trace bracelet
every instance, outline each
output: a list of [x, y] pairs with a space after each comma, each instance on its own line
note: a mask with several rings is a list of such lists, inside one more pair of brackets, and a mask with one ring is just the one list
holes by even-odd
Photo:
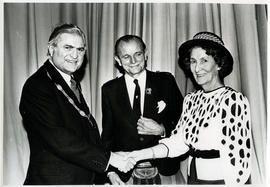
[[158, 143], [164, 145], [167, 150], [166, 157], [168, 157], [169, 153], [169, 149], [167, 145], [161, 142], [162, 143]]
[[150, 148], [152, 152], [152, 159], [153, 159], [157, 158], [155, 156], [154, 149], [152, 147]]

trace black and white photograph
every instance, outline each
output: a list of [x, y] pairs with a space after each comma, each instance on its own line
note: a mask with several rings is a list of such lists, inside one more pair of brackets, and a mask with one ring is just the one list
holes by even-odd
[[2, 137], [1, 184], [5, 186], [40, 185], [215, 185], [237, 186], [241, 185], [266, 186], [269, 181], [267, 163], [268, 142], [267, 113], [268, 1], [260, 1], [126, 1], [13, 1], [5, 0], [1, 3], [2, 29], [2, 58], [1, 83]]

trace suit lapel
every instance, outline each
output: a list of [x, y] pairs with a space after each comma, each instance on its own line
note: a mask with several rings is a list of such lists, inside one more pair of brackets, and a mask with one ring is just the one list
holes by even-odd
[[[144, 105], [144, 109], [143, 116], [145, 117], [152, 118], [156, 115], [158, 110], [157, 105], [157, 101], [159, 96], [158, 93], [157, 84], [158, 84], [154, 79], [154, 73], [147, 70], [146, 73], [146, 84]], [[116, 97], [118, 98], [118, 102], [120, 105], [119, 107], [123, 109], [123, 111], [125, 111], [126, 116], [125, 118], [129, 120], [132, 124], [137, 124], [137, 120], [134, 114], [133, 115], [132, 105], [130, 102], [128, 93], [124, 76], [122, 76], [119, 80], [120, 82], [118, 90], [119, 90]]]
[[157, 82], [153, 80], [153, 76], [154, 76], [153, 72], [147, 71], [146, 72], [146, 85], [145, 92], [144, 109], [143, 116], [146, 117], [153, 117], [157, 112], [157, 105], [158, 95]]
[[[47, 60], [44, 65], [51, 78], [53, 82], [61, 86], [66, 94], [74, 101], [75, 105], [88, 114], [89, 112], [89, 110], [83, 97], [81, 93], [80, 94], [82, 99], [82, 103], [79, 103], [79, 102], [76, 96], [65, 81], [58, 71], [55, 68], [49, 61], [50, 60]], [[85, 106], [86, 104], [86, 108]]]
[[119, 90], [118, 97], [121, 104], [121, 107], [125, 110], [123, 111], [128, 111], [128, 113], [132, 113], [132, 105], [131, 105], [127, 89], [126, 84], [126, 82], [124, 76], [120, 77], [119, 80], [120, 82], [119, 87], [120, 85]]
[[119, 78], [120, 83], [118, 84], [119, 86], [117, 90], [119, 91], [116, 96], [116, 98], [118, 98], [119, 107], [125, 116], [125, 119], [130, 122], [130, 124], [138, 126], [137, 125], [137, 119], [133, 112], [132, 105], [130, 102], [130, 101], [126, 85], [126, 82], [124, 76], [123, 76]]

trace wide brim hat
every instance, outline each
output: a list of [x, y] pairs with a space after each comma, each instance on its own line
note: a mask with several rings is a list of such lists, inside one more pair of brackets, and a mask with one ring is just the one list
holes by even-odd
[[230, 74], [232, 70], [233, 62], [233, 58], [231, 54], [228, 49], [224, 46], [224, 43], [220, 37], [213, 33], [209, 32], [199, 32], [192, 39], [185, 42], [180, 46], [178, 51], [179, 57], [179, 64], [181, 67], [185, 66], [186, 60], [189, 59], [190, 52], [188, 51], [192, 48], [196, 46], [206, 46], [211, 47], [215, 49], [220, 49], [226, 57], [226, 59], [221, 67], [222, 68], [228, 67], [227, 68], [225, 68], [229, 70], [222, 69], [224, 71], [222, 76], [224, 77]]

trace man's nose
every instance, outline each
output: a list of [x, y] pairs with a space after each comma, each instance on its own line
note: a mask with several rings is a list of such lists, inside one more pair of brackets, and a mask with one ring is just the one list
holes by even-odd
[[136, 63], [136, 59], [135, 58], [131, 56], [130, 58], [130, 62], [131, 64]]
[[77, 49], [73, 49], [71, 53], [72, 58], [76, 59], [78, 57], [78, 53]]

